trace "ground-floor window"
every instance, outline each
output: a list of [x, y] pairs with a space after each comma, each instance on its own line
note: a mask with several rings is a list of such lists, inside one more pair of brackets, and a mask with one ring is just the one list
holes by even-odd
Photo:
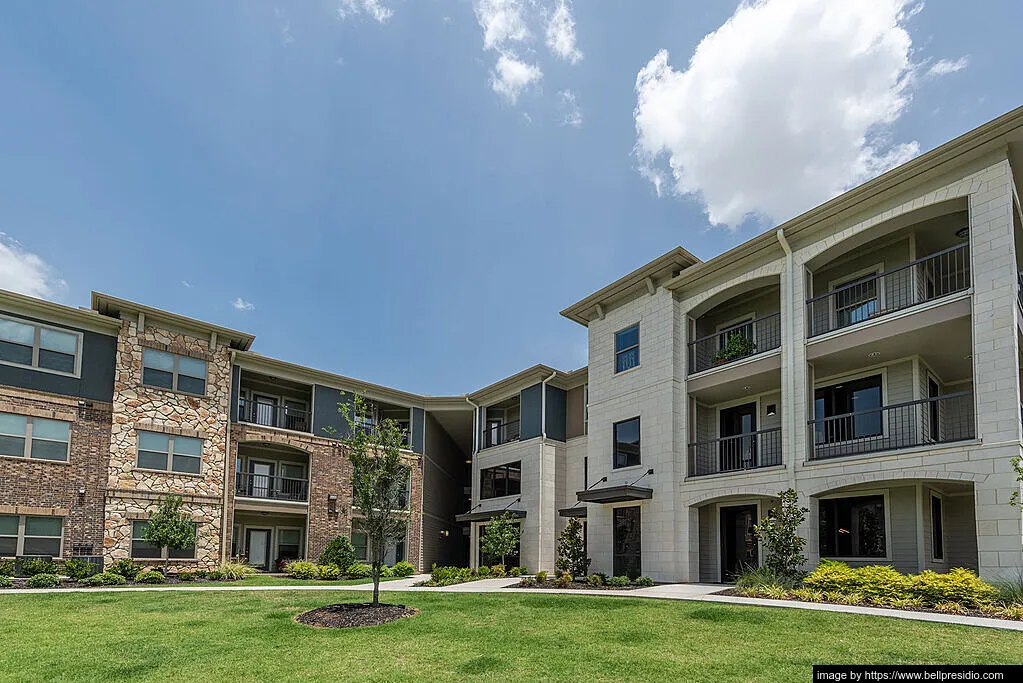
[[613, 509], [613, 542], [614, 546], [613, 561], [613, 575], [618, 576], [628, 576], [634, 579], [642, 574], [641, 559], [641, 522], [640, 509], [637, 505], [632, 507], [621, 507]]
[[277, 561], [278, 564], [301, 558], [301, 549], [302, 531], [299, 529], [278, 529]]
[[[351, 540], [355, 553], [355, 557], [356, 561], [366, 563], [370, 561], [368, 545], [368, 537], [360, 528], [357, 520], [353, 525]], [[406, 559], [406, 539], [402, 539], [396, 542], [391, 542], [387, 544], [387, 548], [384, 559], [384, 564], [391, 565]]]
[[[498, 564], [503, 560], [500, 556], [489, 556], [484, 553], [482, 544], [485, 531], [487, 525], [480, 525], [478, 530], [477, 551], [478, 562], [479, 566]], [[519, 536], [520, 541], [516, 543], [515, 547], [512, 553], [507, 554], [504, 558], [505, 567], [515, 567], [521, 564], [520, 554], [521, 538], [521, 532]], [[521, 530], [521, 524], [516, 522], [514, 525]]]
[[940, 497], [931, 495], [931, 516], [932, 538], [932, 557], [936, 560], [943, 560], [944, 555], [943, 548], [943, 503]]
[[887, 556], [887, 547], [885, 521], [884, 496], [880, 495], [821, 499], [819, 505], [819, 534], [820, 556], [825, 557], [850, 558], [878, 558]]
[[62, 543], [63, 518], [46, 516], [0, 515], [0, 557], [13, 557], [23, 555], [39, 555], [60, 556]]
[[[190, 548], [179, 550], [170, 550], [159, 547], [145, 540], [144, 536], [150, 522], [143, 520], [137, 520], [132, 523], [131, 557], [139, 559], [196, 559], [196, 548], [194, 542]], [[193, 535], [195, 538], [197, 526], [193, 522]]]

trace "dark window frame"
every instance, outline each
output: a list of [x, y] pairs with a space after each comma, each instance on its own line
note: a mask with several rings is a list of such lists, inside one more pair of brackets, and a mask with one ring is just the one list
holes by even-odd
[[[618, 469], [640, 466], [642, 464], [641, 445], [641, 420], [640, 415], [613, 423], [613, 438], [612, 469]], [[635, 453], [630, 453], [622, 450], [619, 446], [629, 443], [619, 441], [619, 428], [632, 422], [636, 422], [636, 430]], [[620, 455], [624, 455], [624, 461], [620, 461]], [[631, 462], [634, 456], [635, 462]]]
[[[640, 355], [640, 323], [637, 322], [614, 333], [614, 348], [615, 368], [614, 373], [618, 374], [639, 367], [641, 362]], [[631, 332], [635, 329], [636, 340], [634, 344], [620, 348], [619, 340], [625, 335]], [[634, 350], [635, 363], [626, 367], [622, 367], [624, 359], [628, 358], [627, 354], [631, 354]]]
[[[486, 468], [480, 469], [480, 500], [486, 500], [504, 497], [521, 495], [521, 483], [522, 461], [518, 460]], [[519, 474], [514, 479], [510, 474], [514, 471]], [[502, 482], [503, 486], [498, 486], [498, 481]], [[503, 476], [499, 480], [499, 474]]]
[[[207, 360], [169, 351], [144, 346], [142, 369], [141, 384], [147, 387], [187, 394], [193, 396], [206, 397], [208, 389], [209, 364]], [[170, 371], [146, 365], [146, 353], [165, 354], [171, 356], [174, 361]], [[203, 377], [179, 371], [181, 358], [204, 364], [205, 370]], [[147, 368], [156, 372], [171, 375], [171, 386], [147, 381], [146, 374]], [[181, 376], [194, 380], [202, 380], [202, 392], [197, 392], [178, 387]]]

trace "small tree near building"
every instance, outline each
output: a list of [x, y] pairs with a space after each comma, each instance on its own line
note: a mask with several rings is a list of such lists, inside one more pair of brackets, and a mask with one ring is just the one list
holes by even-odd
[[519, 542], [521, 531], [520, 525], [516, 521], [516, 517], [507, 511], [487, 522], [481, 542], [481, 551], [484, 556], [493, 558], [500, 557], [502, 565], [506, 565], [506, 556], [513, 553]]
[[[412, 469], [401, 449], [406, 445], [406, 433], [394, 420], [385, 419], [367, 429], [369, 406], [361, 396], [356, 395], [352, 406], [339, 402], [339, 410], [348, 425], [348, 435], [337, 439], [352, 467], [353, 506], [358, 510], [360, 528], [367, 538], [367, 551], [373, 583], [373, 606], [379, 606], [379, 583], [387, 546], [406, 538], [409, 516], [406, 495]], [[326, 428], [327, 433], [337, 438], [332, 429]]]
[[168, 572], [170, 551], [179, 551], [194, 548], [196, 540], [196, 527], [190, 515], [180, 510], [182, 500], [180, 496], [169, 495], [160, 500], [160, 507], [150, 519], [143, 536], [144, 540], [164, 550], [166, 554], [164, 565], [164, 575]]
[[586, 556], [586, 547], [582, 532], [582, 523], [576, 518], [571, 518], [559, 537], [557, 544], [558, 559], [556, 561], [556, 567], [560, 570], [569, 573], [573, 578], [585, 576], [588, 572], [591, 559]]
[[766, 552], [765, 567], [773, 571], [775, 575], [784, 581], [796, 581], [803, 575], [803, 568], [808, 559], [801, 553], [808, 541], [798, 535], [798, 529], [805, 520], [809, 510], [798, 505], [797, 494], [790, 488], [779, 493], [780, 503], [758, 524], [754, 527], [754, 533], [763, 544]]

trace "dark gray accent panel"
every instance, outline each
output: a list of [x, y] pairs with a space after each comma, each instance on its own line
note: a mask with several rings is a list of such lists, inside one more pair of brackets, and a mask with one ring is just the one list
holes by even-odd
[[425, 411], [420, 408], [412, 407], [411, 435], [411, 448], [413, 452], [422, 454], [424, 451], [424, 443]]
[[231, 372], [230, 412], [229, 413], [231, 422], [238, 422], [240, 386], [240, 379], [241, 367], [233, 364]]
[[566, 441], [567, 398], [565, 390], [547, 385], [546, 391], [546, 433], [549, 438], [560, 441]]
[[83, 333], [81, 371], [81, 377], [59, 375], [30, 368], [7, 365], [0, 365], [0, 384], [69, 396], [108, 402], [112, 402], [117, 343], [116, 337], [71, 327], [57, 325], [45, 320], [31, 318], [4, 312], [11, 316]]
[[338, 403], [344, 403], [354, 407], [354, 395], [329, 387], [316, 384], [313, 388], [314, 393], [313, 434], [317, 436], [330, 436], [324, 431], [326, 427], [334, 427], [336, 437], [346, 437], [350, 434], [348, 426], [338, 408]]
[[520, 391], [520, 439], [525, 440], [541, 436], [541, 385], [537, 384]]

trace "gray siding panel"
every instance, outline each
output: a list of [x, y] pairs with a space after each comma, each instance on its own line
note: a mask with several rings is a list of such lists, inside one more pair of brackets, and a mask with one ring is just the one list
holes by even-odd
[[585, 430], [585, 388], [581, 386], [572, 389], [566, 392], [566, 438], [572, 438], [584, 434]]
[[338, 403], [345, 403], [351, 406], [354, 402], [353, 395], [334, 388], [316, 384], [313, 389], [314, 395], [313, 434], [319, 436], [327, 436], [326, 428], [330, 427], [334, 429], [337, 437], [344, 437], [349, 435], [349, 428], [338, 408]]
[[414, 452], [422, 454], [424, 451], [424, 429], [425, 411], [421, 408], [412, 408], [412, 418], [410, 427], [411, 431], [411, 448]]
[[951, 568], [961, 567], [978, 571], [978, 554], [974, 500], [974, 495], [957, 495], [946, 497], [944, 502], [945, 506], [945, 552], [947, 564]]
[[541, 385], [537, 384], [520, 391], [520, 439], [525, 440], [541, 436]]
[[559, 388], [548, 386], [546, 388], [546, 433], [549, 438], [559, 441], [566, 441], [567, 428], [566, 424], [567, 416], [567, 405], [566, 392]]
[[231, 382], [230, 403], [229, 412], [231, 422], [238, 422], [239, 407], [240, 381], [241, 368], [237, 365], [233, 365], [231, 371]]

